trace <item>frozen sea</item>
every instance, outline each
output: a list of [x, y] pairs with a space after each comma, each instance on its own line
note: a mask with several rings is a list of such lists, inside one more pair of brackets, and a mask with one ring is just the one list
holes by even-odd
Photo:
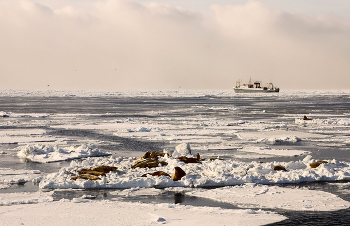
[[[187, 210], [211, 213], [217, 211], [242, 211], [237, 218], [244, 225], [349, 225], [350, 218], [350, 90], [288, 90], [273, 94], [236, 94], [231, 90], [209, 90], [191, 91], [187, 90], [139, 91], [86, 91], [72, 90], [62, 91], [46, 90], [36, 91], [14, 90], [0, 90], [0, 166], [0, 225], [9, 225], [15, 215], [25, 215], [17, 224], [31, 225], [41, 214], [27, 213], [18, 206], [39, 207], [43, 205], [83, 205], [87, 203], [97, 205], [105, 202], [109, 205], [125, 203], [134, 211], [141, 211], [139, 206], [144, 204], [153, 211], [161, 207], [148, 206], [161, 204], [164, 211], [168, 211], [166, 204], [177, 204], [170, 208], [182, 212]], [[163, 158], [169, 165], [153, 169], [131, 169], [131, 165], [147, 151], [165, 152], [172, 154], [177, 146], [184, 143], [190, 146], [190, 157], [200, 153], [202, 164], [185, 164], [171, 157]], [[99, 165], [113, 165], [119, 169], [96, 182], [81, 180], [74, 181], [69, 179], [79, 169], [93, 167]], [[180, 167], [188, 174], [181, 180], [175, 182], [167, 177], [139, 177], [143, 174], [160, 170], [171, 173], [176, 165]], [[143, 223], [140, 219], [135, 225], [156, 225], [161, 224], [178, 225], [174, 219], [165, 215], [152, 216], [151, 223]], [[319, 161], [327, 161], [316, 168], [311, 168], [310, 164]], [[275, 171], [271, 168], [277, 165], [285, 167], [287, 171]], [[262, 221], [247, 221], [252, 215], [261, 217]], [[134, 221], [130, 219], [119, 225], [130, 225]], [[189, 225], [191, 221], [183, 221], [182, 225]], [[105, 221], [100, 221], [104, 225], [112, 225]], [[303, 120], [304, 116], [312, 120]], [[231, 223], [223, 220], [223, 224]]]

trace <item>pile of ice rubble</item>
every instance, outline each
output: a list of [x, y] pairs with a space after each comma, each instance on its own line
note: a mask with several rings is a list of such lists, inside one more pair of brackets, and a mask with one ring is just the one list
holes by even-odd
[[[286, 162], [254, 162], [246, 163], [234, 160], [205, 159], [192, 155], [188, 144], [183, 144], [178, 146], [171, 156], [168, 153], [155, 157], [157, 163], [150, 161], [148, 162], [141, 158], [137, 160], [131, 157], [125, 158], [120, 157], [100, 158], [88, 158], [82, 161], [72, 161], [69, 167], [61, 168], [59, 172], [50, 174], [40, 179], [39, 187], [42, 189], [67, 189], [118, 188], [153, 187], [200, 187], [227, 186], [248, 183], [269, 184], [293, 183], [319, 181], [329, 181], [350, 180], [350, 164], [346, 162], [342, 162], [335, 160], [329, 160], [318, 162], [309, 155], [302, 160]], [[104, 166], [115, 167], [116, 170], [105, 172], [104, 175], [98, 175], [96, 180], [74, 179], [84, 170], [90, 169], [99, 166]], [[175, 171], [175, 167], [181, 168], [186, 174], [179, 180], [173, 180], [170, 175], [174, 175]], [[192, 163], [186, 163], [183, 159], [193, 160]], [[137, 167], [135, 166], [141, 162], [141, 166]], [[155, 172], [162, 172], [165, 174], [158, 174]], [[153, 173], [159, 176], [152, 176]]]
[[98, 149], [92, 144], [84, 144], [78, 147], [71, 146], [65, 149], [64, 148], [60, 148], [56, 145], [52, 146], [53, 145], [34, 144], [30, 144], [20, 148], [20, 150], [17, 154], [18, 157], [29, 160], [33, 162], [38, 162], [45, 163], [62, 161], [82, 158], [91, 157], [107, 156], [111, 154], [103, 152]]

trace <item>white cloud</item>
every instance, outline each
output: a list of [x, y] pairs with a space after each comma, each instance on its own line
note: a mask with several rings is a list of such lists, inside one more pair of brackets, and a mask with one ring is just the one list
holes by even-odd
[[1, 36], [0, 69], [3, 79], [0, 88], [45, 88], [48, 83], [51, 88], [141, 89], [198, 88], [215, 88], [230, 89], [237, 79], [247, 79], [251, 76], [267, 82], [271, 79], [282, 88], [346, 88], [350, 80], [349, 74], [350, 70], [350, 22], [347, 18], [324, 16], [313, 17], [273, 9], [256, 1], [249, 2], [244, 5], [212, 6], [209, 12], [196, 12], [173, 6], [156, 3], [143, 4], [124, 0], [85, 1], [80, 4], [67, 2], [59, 4], [54, 1], [10, 1], [0, 0], [0, 22]]

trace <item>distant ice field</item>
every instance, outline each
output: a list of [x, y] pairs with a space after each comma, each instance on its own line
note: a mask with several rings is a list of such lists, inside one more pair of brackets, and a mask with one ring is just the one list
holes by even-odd
[[[57, 197], [80, 200], [80, 196], [71, 196], [72, 190], [82, 189], [85, 196], [93, 193], [92, 189], [113, 189], [107, 192], [110, 201], [129, 201], [142, 200], [156, 196], [169, 202], [169, 195], [181, 193], [188, 200], [184, 202], [189, 206], [193, 197], [212, 200], [207, 202], [225, 208], [229, 205], [239, 208], [260, 208], [267, 211], [276, 211], [288, 217], [290, 222], [295, 222], [298, 211], [316, 211], [340, 213], [349, 216], [350, 194], [347, 190], [350, 177], [350, 90], [289, 90], [274, 94], [236, 94], [231, 90], [211, 90], [189, 91], [185, 90], [155, 91], [64, 91], [46, 90], [36, 91], [14, 90], [0, 90], [0, 194], [15, 193], [0, 201], [4, 205], [21, 205], [41, 202], [37, 192], [44, 192], [44, 200], [57, 201]], [[130, 169], [131, 165], [147, 151], [173, 152], [176, 146], [183, 143], [189, 144], [193, 156], [199, 153], [204, 162], [200, 165], [184, 164], [172, 158], [163, 159], [169, 166], [152, 169]], [[108, 174], [106, 178], [98, 182], [72, 181], [70, 177], [76, 170], [102, 164], [108, 164], [119, 167], [117, 173]], [[176, 183], [169, 178], [139, 178], [142, 174], [159, 170], [172, 173], [174, 166], [181, 166], [188, 175]], [[310, 163], [323, 160], [328, 162], [312, 170]], [[286, 166], [287, 172], [272, 170], [274, 165]], [[282, 184], [299, 186], [279, 189]], [[54, 189], [51, 194], [45, 193], [45, 189]], [[324, 222], [331, 222], [332, 215], [324, 214], [330, 218]], [[227, 196], [223, 194], [236, 192], [236, 195]], [[326, 183], [321, 186], [314, 186], [318, 183]], [[290, 196], [298, 198], [289, 201]], [[26, 192], [34, 192], [32, 197]]]

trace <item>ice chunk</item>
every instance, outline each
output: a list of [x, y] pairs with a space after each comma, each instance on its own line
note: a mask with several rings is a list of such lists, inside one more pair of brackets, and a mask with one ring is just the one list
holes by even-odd
[[265, 138], [259, 139], [255, 142], [260, 143], [266, 143], [283, 145], [288, 144], [293, 144], [301, 141], [302, 140], [298, 137], [294, 136], [282, 136], [284, 137], [273, 138], [275, 137], [269, 138]]
[[8, 184], [0, 184], [0, 189], [5, 189], [10, 187], [10, 185]]
[[137, 131], [140, 132], [149, 132], [153, 129], [149, 129], [144, 127], [141, 127], [137, 128]]
[[174, 150], [173, 156], [177, 157], [180, 156], [185, 156], [189, 154], [191, 154], [191, 149], [189, 144], [187, 143], [183, 143], [175, 147], [175, 152]]
[[74, 159], [90, 157], [104, 156], [111, 155], [101, 151], [91, 144], [84, 144], [76, 148], [74, 146], [64, 149], [57, 146], [37, 144], [34, 145], [29, 145], [19, 148], [21, 149], [17, 154], [18, 157], [31, 160], [31, 161], [45, 163], [62, 161]]
[[0, 111], [0, 117], [10, 117], [11, 113], [6, 112], [2, 111]]

